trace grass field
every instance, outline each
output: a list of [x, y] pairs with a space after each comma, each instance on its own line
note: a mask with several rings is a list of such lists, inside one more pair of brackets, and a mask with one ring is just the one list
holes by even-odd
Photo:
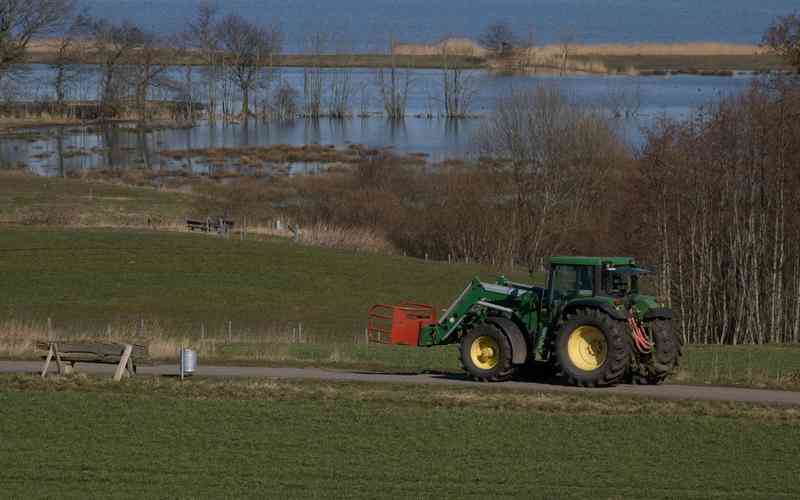
[[797, 498], [800, 493], [796, 450], [800, 444], [800, 417], [796, 410], [715, 403], [670, 403], [613, 397], [571, 396], [465, 389], [442, 389], [385, 385], [240, 381], [212, 383], [199, 380], [183, 385], [173, 380], [152, 379], [118, 385], [85, 379], [44, 382], [35, 379], [0, 377], [0, 480], [5, 497], [208, 498], [235, 497], [312, 498]]
[[[0, 225], [0, 356], [7, 358], [31, 358], [37, 356], [32, 341], [49, 336], [47, 321], [50, 317], [53, 337], [89, 336], [124, 340], [140, 334], [150, 341], [152, 355], [158, 359], [172, 359], [180, 343], [194, 346], [204, 363], [271, 364], [412, 372], [460, 370], [457, 354], [454, 348], [418, 349], [363, 345], [367, 308], [374, 303], [415, 299], [443, 308], [475, 274], [490, 280], [497, 271], [482, 266], [438, 263], [402, 257], [341, 251], [296, 244], [282, 237], [243, 241], [174, 232], [169, 224], [184, 217], [196, 195], [127, 187], [75, 179], [48, 179], [0, 172], [0, 221], [27, 222], [32, 226]], [[800, 389], [800, 346], [691, 346], [686, 348], [681, 370], [670, 382]], [[166, 225], [173, 231], [143, 231], [147, 219]], [[92, 226], [116, 226], [127, 229], [98, 229]], [[513, 278], [528, 281], [522, 272]], [[60, 227], [63, 223], [78, 224], [71, 228]]]
[[444, 307], [469, 279], [479, 274], [489, 280], [492, 272], [486, 267], [460, 264], [446, 265], [409, 258], [338, 251], [294, 244], [285, 238], [256, 241], [226, 240], [199, 234], [63, 229], [30, 229], [10, 227], [0, 232], [0, 310], [5, 318], [40, 319], [50, 317], [59, 329], [103, 332], [110, 323], [114, 327], [142, 320], [172, 334], [198, 336], [203, 323], [209, 334], [220, 331], [231, 321], [238, 335], [255, 334], [302, 323], [307, 337], [352, 340], [353, 333], [363, 332], [367, 310], [372, 304], [414, 299]]
[[[214, 237], [170, 232], [8, 227], [0, 233], [0, 275], [0, 355], [7, 357], [34, 357], [31, 340], [48, 336], [46, 318], [51, 318], [54, 337], [83, 336], [125, 338], [142, 335], [150, 340], [153, 357], [171, 359], [180, 343], [194, 345], [204, 362], [309, 365], [396, 371], [456, 371], [460, 369], [455, 348], [417, 349], [363, 345], [367, 308], [374, 303], [416, 299], [444, 308], [470, 278], [478, 274], [489, 280], [494, 271], [480, 266], [436, 263], [402, 257], [349, 252], [298, 245], [281, 238], [252, 241], [225, 240]], [[693, 347], [687, 348], [682, 369], [671, 381], [800, 389], [800, 346]]]
[[148, 227], [148, 218], [152, 224], [171, 224], [187, 215], [193, 196], [174, 192], [161, 192], [151, 188], [138, 188], [99, 182], [86, 182], [80, 179], [48, 178], [28, 175], [17, 171], [0, 171], [0, 228], [8, 224], [60, 226], [65, 225], [130, 227]]

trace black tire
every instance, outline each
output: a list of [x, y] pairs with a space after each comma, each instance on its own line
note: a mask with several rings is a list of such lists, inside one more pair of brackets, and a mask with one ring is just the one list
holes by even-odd
[[653, 353], [645, 355], [637, 354], [637, 366], [632, 374], [631, 381], [636, 384], [645, 385], [657, 385], [663, 383], [668, 376], [677, 370], [682, 354], [682, 340], [673, 330], [671, 320], [657, 319], [644, 324], [645, 329], [649, 332], [654, 343]]
[[[605, 313], [594, 309], [579, 309], [567, 315], [565, 321], [559, 330], [556, 340], [556, 359], [559, 369], [571, 384], [584, 387], [592, 387], [613, 385], [621, 381], [628, 371], [631, 355], [629, 335], [626, 329], [626, 324], [615, 320]], [[570, 338], [573, 334], [578, 335], [579, 329], [591, 329], [593, 335], [598, 335], [598, 342], [604, 341], [603, 349], [605, 354], [602, 361], [596, 360], [599, 366], [590, 369], [579, 366], [579, 360], [573, 360], [570, 355], [569, 346]]]
[[[483, 382], [497, 382], [509, 380], [514, 376], [515, 368], [512, 363], [512, 348], [508, 337], [496, 326], [486, 323], [481, 323], [472, 328], [462, 339], [460, 346], [460, 356], [463, 369], [475, 380]], [[487, 361], [486, 366], [479, 366], [479, 360], [473, 359], [472, 350], [478, 341], [482, 342], [486, 341], [492, 344], [492, 361]]]

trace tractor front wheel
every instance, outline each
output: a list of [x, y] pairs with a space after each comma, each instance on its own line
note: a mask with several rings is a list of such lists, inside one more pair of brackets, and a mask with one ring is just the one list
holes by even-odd
[[498, 382], [510, 379], [514, 373], [514, 367], [512, 363], [512, 348], [508, 337], [500, 330], [492, 324], [483, 323], [470, 330], [462, 339], [460, 346], [460, 357], [463, 368], [474, 380], [485, 382]]
[[585, 387], [606, 386], [619, 382], [626, 373], [630, 360], [630, 344], [627, 339], [623, 323], [616, 321], [603, 312], [591, 309], [584, 309], [569, 314], [559, 331], [556, 341], [556, 350], [557, 362], [562, 372], [572, 384]]

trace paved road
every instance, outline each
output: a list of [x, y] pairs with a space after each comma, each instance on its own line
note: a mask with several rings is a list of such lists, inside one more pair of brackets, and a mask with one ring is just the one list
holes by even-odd
[[[800, 392], [735, 388], [729, 387], [672, 385], [652, 386], [622, 385], [610, 388], [588, 389], [559, 385], [525, 382], [507, 382], [499, 384], [480, 384], [467, 380], [462, 375], [448, 374], [404, 374], [298, 368], [222, 366], [200, 366], [196, 372], [198, 376], [229, 378], [244, 377], [251, 378], [306, 379], [364, 382], [381, 382], [450, 385], [498, 389], [509, 389], [544, 392], [588, 392], [599, 394], [632, 395], [671, 400], [706, 400], [800, 406]], [[41, 370], [41, 362], [9, 361], [0, 361], [0, 373], [34, 373]], [[140, 366], [139, 373], [149, 375], [175, 375], [178, 369], [175, 365]], [[83, 364], [78, 366], [78, 371], [99, 374], [113, 374], [114, 366]]]

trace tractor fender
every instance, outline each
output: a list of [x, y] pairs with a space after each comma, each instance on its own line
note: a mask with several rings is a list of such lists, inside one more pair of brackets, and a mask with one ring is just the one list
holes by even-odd
[[497, 327], [508, 337], [512, 347], [512, 364], [516, 365], [520, 365], [524, 364], [527, 358], [527, 344], [521, 329], [510, 319], [503, 317], [489, 317], [487, 322]]
[[644, 321], [648, 321], [658, 319], [672, 319], [673, 314], [671, 309], [663, 308], [653, 308], [646, 312], [643, 318]]
[[625, 312], [618, 310], [606, 303], [600, 303], [595, 300], [574, 300], [569, 303], [562, 312], [562, 316], [565, 317], [569, 313], [578, 308], [588, 308], [599, 309], [614, 319], [620, 321], [627, 321], [627, 316]]

